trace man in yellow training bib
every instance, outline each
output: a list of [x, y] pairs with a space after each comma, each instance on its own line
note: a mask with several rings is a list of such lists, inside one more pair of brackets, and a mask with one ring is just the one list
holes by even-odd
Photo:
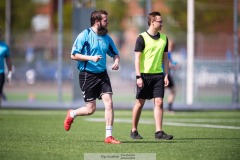
[[[151, 12], [148, 16], [148, 23], [149, 27], [147, 31], [140, 34], [136, 41], [135, 50], [135, 63], [136, 81], [137, 89], [136, 98], [136, 102], [133, 109], [132, 116], [132, 129], [130, 135], [132, 139], [142, 139], [142, 136], [138, 132], [137, 128], [141, 113], [143, 107], [146, 99], [154, 99], [154, 116], [156, 131], [155, 135], [155, 139], [161, 139], [170, 140], [174, 136], [164, 133], [162, 129], [163, 113], [163, 109], [164, 87], [169, 84], [168, 75], [169, 70], [168, 65], [169, 62], [168, 57], [168, 41], [167, 36], [159, 32], [162, 29], [163, 23], [160, 12]], [[163, 72], [163, 63], [165, 67]]]

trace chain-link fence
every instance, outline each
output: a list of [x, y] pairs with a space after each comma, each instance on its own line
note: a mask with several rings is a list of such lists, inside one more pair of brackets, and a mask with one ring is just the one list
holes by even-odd
[[[6, 105], [9, 102], [34, 102], [33, 105], [37, 102], [44, 102], [49, 103], [58, 101], [58, 96], [59, 88], [57, 83], [58, 73], [57, 33], [52, 31], [42, 32], [36, 32], [32, 31], [27, 33], [12, 33], [11, 42], [11, 54], [13, 61], [14, 68], [13, 79], [11, 83], [6, 83], [4, 89]], [[194, 96], [193, 105], [198, 105], [202, 106], [213, 105], [217, 106], [222, 105], [230, 106], [235, 105], [239, 107], [239, 103], [234, 105], [233, 100], [235, 83], [234, 79], [236, 66], [235, 62], [236, 58], [233, 52], [233, 36], [232, 29], [223, 25], [227, 32], [207, 34], [201, 33], [201, 30], [195, 33], [194, 72], [193, 81], [194, 79]], [[127, 108], [131, 108], [135, 100], [135, 86], [134, 49], [135, 41], [140, 31], [133, 23], [134, 15], [127, 21], [131, 26], [121, 32], [116, 32], [110, 33], [120, 52], [121, 56], [121, 67], [119, 71], [114, 71], [108, 70], [112, 82], [114, 103], [120, 104]], [[74, 92], [79, 89], [78, 85], [78, 76], [76, 72], [76, 63], [70, 59], [70, 53], [74, 37], [79, 33], [79, 30], [73, 29], [73, 33], [64, 31], [63, 39], [63, 57], [62, 76], [63, 84], [61, 88], [63, 95], [63, 102], [71, 103], [78, 97], [82, 100], [81, 92]], [[187, 43], [187, 36], [185, 32], [175, 34], [171, 33], [166, 33], [170, 39], [173, 38], [175, 46], [172, 56], [175, 61], [181, 65], [180, 69], [176, 71], [172, 71], [176, 84], [177, 94], [174, 105], [179, 105], [186, 106], [187, 53], [186, 49]], [[72, 24], [74, 26], [78, 27], [83, 24], [88, 25], [84, 22], [89, 22], [88, 18], [80, 23], [79, 19], [75, 20], [76, 24]], [[230, 19], [227, 25], [233, 28]], [[84, 10], [81, 7], [77, 16]], [[85, 19], [90, 16], [81, 16]], [[211, 6], [206, 8], [211, 11]], [[112, 62], [109, 58], [108, 65]], [[167, 89], [165, 98], [169, 92]]]
[[[28, 34], [20, 37], [14, 36], [16, 39], [11, 47], [11, 52], [13, 60], [14, 69], [13, 80], [10, 84], [6, 84], [4, 90], [8, 101], [32, 101], [55, 102], [58, 100], [57, 72], [57, 59], [56, 46], [43, 48], [39, 47], [29, 46]], [[201, 60], [195, 59], [194, 68], [194, 104], [206, 105], [210, 104], [221, 105], [225, 104], [229, 105], [233, 104], [232, 100], [234, 83], [234, 70], [235, 66], [233, 59], [218, 60], [216, 56], [215, 60]], [[118, 71], [114, 71], [108, 70], [110, 76], [112, 81], [115, 103], [120, 103], [129, 104], [128, 107], [131, 107], [135, 96], [135, 84], [134, 61], [133, 47], [121, 60], [121, 69]], [[177, 92], [175, 103], [177, 106], [178, 104], [185, 105], [186, 103], [186, 50], [181, 46], [176, 46], [176, 48], [172, 54], [174, 59], [182, 66], [178, 71], [172, 71], [175, 80]], [[70, 58], [70, 52], [72, 40], [70, 40], [69, 45], [65, 47], [63, 59], [63, 70], [62, 72], [63, 84], [62, 88], [63, 92], [63, 101], [71, 103], [73, 99], [73, 90], [78, 88], [73, 88], [73, 81], [78, 81], [78, 75], [73, 75], [73, 67], [76, 67], [74, 63]], [[107, 63], [110, 65], [112, 61], [110, 58]], [[80, 94], [78, 98], [82, 98]], [[168, 93], [166, 90], [166, 97]], [[66, 34], [70, 36], [72, 34]], [[68, 37], [67, 39], [72, 39]]]

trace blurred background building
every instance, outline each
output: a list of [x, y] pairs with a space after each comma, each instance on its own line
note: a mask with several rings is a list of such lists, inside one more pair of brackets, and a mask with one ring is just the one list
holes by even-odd
[[[115, 103], [131, 108], [134, 101], [134, 88], [135, 84], [134, 63], [134, 48], [136, 39], [139, 34], [147, 29], [147, 23], [146, 16], [149, 11], [157, 11], [161, 12], [164, 23], [163, 31], [175, 45], [173, 53], [173, 59], [181, 65], [181, 69], [173, 72], [177, 86], [177, 95], [174, 108], [186, 105], [186, 71], [187, 49], [187, 0], [63, 0], [63, 50], [62, 77], [63, 101], [67, 103], [73, 102], [73, 90], [78, 88], [72, 85], [74, 81], [78, 81], [77, 75], [73, 74], [73, 63], [70, 59], [70, 53], [74, 37], [73, 21], [77, 21], [73, 15], [74, 7], [79, 8], [100, 9], [107, 10], [109, 14], [109, 27], [110, 33], [118, 47], [121, 54], [121, 70], [115, 72], [109, 71], [113, 85]], [[58, 50], [58, 6], [59, 0], [27, 0], [23, 1], [15, 0], [6, 0], [0, 2], [0, 27], [5, 31], [6, 37], [9, 41], [14, 68], [13, 81], [5, 86], [5, 91], [8, 102], [33, 101], [53, 102], [57, 101], [58, 91], [57, 83], [58, 59], [57, 48]], [[223, 105], [229, 106], [236, 105], [233, 101], [234, 80], [235, 58], [233, 45], [234, 25], [234, 0], [195, 0], [194, 6], [195, 10], [194, 75], [194, 105], [210, 105], [220, 106]], [[9, 3], [11, 12], [10, 17], [10, 34], [7, 34], [5, 26], [7, 22], [7, 2]], [[90, 27], [90, 21], [80, 22], [86, 24]], [[111, 58], [108, 63], [112, 63]], [[240, 6], [238, 3], [238, 11]], [[239, 108], [239, 101], [237, 105]]]

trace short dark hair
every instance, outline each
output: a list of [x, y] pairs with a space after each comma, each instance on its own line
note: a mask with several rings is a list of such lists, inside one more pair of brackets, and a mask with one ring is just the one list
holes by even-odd
[[102, 20], [102, 15], [101, 17], [102, 14], [107, 15], [108, 15], [107, 11], [101, 10], [97, 10], [93, 12], [92, 12], [90, 20], [91, 24], [91, 26], [93, 26], [95, 22], [95, 20], [99, 20], [98, 21]]
[[156, 15], [157, 16], [161, 16], [161, 13], [156, 11], [149, 13], [148, 16], [148, 26], [150, 26], [151, 22], [151, 21], [155, 20]]

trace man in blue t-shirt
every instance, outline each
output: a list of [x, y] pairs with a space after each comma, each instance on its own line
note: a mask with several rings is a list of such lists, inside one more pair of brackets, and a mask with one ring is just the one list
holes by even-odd
[[106, 133], [105, 143], [109, 143], [120, 144], [121, 142], [112, 137], [112, 130], [114, 115], [113, 111], [112, 94], [112, 90], [111, 83], [109, 77], [107, 73], [106, 63], [107, 55], [113, 58], [114, 62], [112, 66], [112, 70], [119, 70], [119, 62], [120, 60], [118, 51], [111, 37], [107, 34], [108, 18], [108, 12], [100, 10], [92, 12], [90, 20], [91, 22], [91, 27], [81, 32], [76, 39], [73, 45], [70, 58], [77, 61], [77, 67], [80, 71], [79, 76], [79, 81], [80, 87], [82, 91], [85, 104], [86, 105], [75, 110], [69, 110], [65, 119], [64, 123], [64, 127], [67, 132], [69, 130], [73, 121], [76, 116], [83, 116], [90, 115], [94, 113], [96, 109], [96, 99], [102, 99], [105, 106]]
[[12, 65], [11, 61], [9, 48], [6, 43], [5, 44], [2, 40], [2, 34], [0, 29], [0, 106], [1, 108], [1, 104], [3, 93], [3, 88], [5, 81], [5, 62], [6, 60], [7, 69], [8, 67], [7, 81], [10, 82], [12, 77]]
[[169, 67], [169, 75], [168, 73], [169, 85], [166, 87], [169, 89], [168, 100], [167, 98], [168, 106], [168, 111], [173, 112], [173, 110], [172, 106], [174, 102], [176, 94], [176, 88], [174, 80], [172, 73], [173, 70], [179, 70], [181, 66], [176, 62], [172, 59], [172, 55], [171, 55], [174, 48], [174, 44], [173, 41], [170, 40], [169, 43], [168, 51]]

